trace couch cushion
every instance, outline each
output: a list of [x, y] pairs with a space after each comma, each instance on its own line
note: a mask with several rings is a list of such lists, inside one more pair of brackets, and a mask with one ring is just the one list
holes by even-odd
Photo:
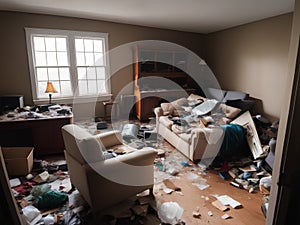
[[172, 121], [166, 116], [160, 116], [159, 118], [159, 122], [169, 129], [171, 130], [171, 126], [173, 125], [173, 121]]
[[187, 99], [183, 97], [184, 98], [180, 98], [176, 100], [171, 102], [173, 106], [177, 109], [180, 109], [182, 105], [183, 106], [187, 106], [188, 105], [188, 101]]
[[169, 103], [161, 103], [161, 108], [163, 112], [163, 115], [172, 115], [174, 113], [175, 107], [174, 108], [173, 104]]

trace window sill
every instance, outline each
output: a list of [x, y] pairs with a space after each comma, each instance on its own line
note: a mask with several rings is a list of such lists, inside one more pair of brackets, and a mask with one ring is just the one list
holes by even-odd
[[[81, 103], [86, 103], [99, 102], [111, 100], [112, 94], [104, 94], [100, 96], [93, 96], [75, 97], [57, 98], [52, 98], [52, 101], [50, 101], [54, 104], [66, 104], [70, 105]], [[49, 98], [43, 98], [45, 99], [41, 99], [33, 100], [34, 104], [39, 105], [44, 104], [48, 104], [49, 102]]]

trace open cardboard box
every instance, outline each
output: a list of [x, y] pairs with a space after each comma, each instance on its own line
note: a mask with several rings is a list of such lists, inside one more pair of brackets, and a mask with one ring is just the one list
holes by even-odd
[[2, 152], [5, 162], [6, 167], [8, 174], [10, 177], [15, 176], [24, 176], [30, 173], [32, 169], [33, 165], [33, 147], [1, 147]]

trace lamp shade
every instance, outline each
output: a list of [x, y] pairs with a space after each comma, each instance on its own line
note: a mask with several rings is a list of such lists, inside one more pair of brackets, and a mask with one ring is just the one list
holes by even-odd
[[47, 82], [47, 86], [45, 92], [46, 93], [57, 93], [57, 91], [54, 87], [52, 83], [53, 82]]

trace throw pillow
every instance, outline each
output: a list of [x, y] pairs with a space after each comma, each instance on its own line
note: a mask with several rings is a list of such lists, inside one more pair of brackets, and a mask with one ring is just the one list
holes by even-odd
[[176, 100], [171, 102], [171, 104], [176, 108], [174, 109], [179, 109], [183, 106], [188, 106], [188, 101], [187, 99], [183, 97], [184, 98], [180, 98]]
[[241, 111], [242, 110], [231, 106], [230, 106], [223, 104], [221, 104], [221, 107], [223, 111], [224, 112], [226, 117], [230, 119], [234, 119]]
[[170, 103], [161, 103], [161, 108], [163, 112], [163, 115], [172, 115], [174, 113], [175, 107]]

